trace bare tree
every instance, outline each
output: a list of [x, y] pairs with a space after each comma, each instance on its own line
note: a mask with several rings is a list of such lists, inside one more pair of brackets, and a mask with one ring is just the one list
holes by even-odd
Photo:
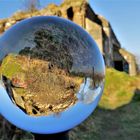
[[38, 0], [23, 0], [23, 3], [25, 10], [32, 12], [37, 10], [38, 9], [40, 5], [40, 1]]

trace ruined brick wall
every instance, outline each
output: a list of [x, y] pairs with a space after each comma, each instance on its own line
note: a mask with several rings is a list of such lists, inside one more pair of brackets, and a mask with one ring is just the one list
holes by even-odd
[[86, 29], [90, 34], [96, 41], [96, 43], [97, 43], [99, 48], [102, 53], [103, 53], [103, 40], [102, 31], [102, 27], [94, 22], [93, 23], [90, 19], [86, 18], [85, 21], [86, 19]]
[[86, 0], [76, 0], [78, 1], [72, 0], [66, 0], [59, 6], [52, 4], [48, 5], [46, 8], [36, 11], [32, 12], [34, 13], [28, 12], [19, 12], [15, 13], [12, 17], [5, 19], [0, 20], [0, 34], [1, 34], [13, 25], [18, 22], [24, 19], [29, 18], [35, 16], [54, 15], [63, 17], [72, 21], [84, 28], [89, 32], [96, 42], [98, 46], [104, 57], [106, 65], [109, 67], [114, 67], [114, 61], [117, 59], [122, 62], [125, 63], [130, 62], [127, 64], [130, 64], [129, 69], [129, 73], [134, 76], [137, 72], [135, 58], [131, 57], [133, 59], [124, 58], [124, 54], [119, 53], [119, 49], [115, 49], [116, 47], [121, 49], [121, 46], [115, 35], [112, 28], [109, 23], [104, 17], [100, 16], [95, 13], [87, 2]]
[[137, 73], [137, 68], [136, 61], [134, 55], [133, 55], [124, 49], [120, 48], [122, 49], [119, 49], [119, 52], [128, 63], [129, 65], [129, 73], [131, 76], [135, 76]]

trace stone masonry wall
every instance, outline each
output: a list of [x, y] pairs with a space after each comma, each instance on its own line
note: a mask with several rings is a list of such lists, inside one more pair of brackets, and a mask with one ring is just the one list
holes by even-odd
[[[105, 62], [108, 67], [114, 67], [113, 63], [114, 63], [115, 60], [113, 56], [118, 56], [119, 61], [124, 61], [124, 60], [130, 64], [129, 69], [130, 76], [131, 75], [135, 75], [137, 74], [136, 63], [134, 58], [129, 52], [125, 51], [125, 54], [129, 54], [130, 57], [130, 54], [132, 59], [125, 58], [122, 59], [122, 55], [124, 57], [124, 53], [120, 53], [119, 50], [121, 49], [121, 45], [120, 44], [116, 37], [110, 24], [105, 18], [96, 14], [95, 13], [90, 6], [86, 0], [76, 0], [78, 1], [72, 0], [66, 0], [59, 6], [52, 4], [48, 5], [46, 8], [40, 10], [36, 10], [33, 12], [26, 12], [20, 11], [22, 12], [17, 12], [14, 14], [9, 18], [0, 20], [0, 34], [1, 34], [13, 25], [22, 20], [28, 18], [35, 16], [48, 16], [52, 15], [59, 16], [66, 18], [76, 23], [87, 30], [95, 40], [98, 46], [104, 57]], [[117, 49], [117, 51], [114, 51], [116, 47], [120, 49]]]

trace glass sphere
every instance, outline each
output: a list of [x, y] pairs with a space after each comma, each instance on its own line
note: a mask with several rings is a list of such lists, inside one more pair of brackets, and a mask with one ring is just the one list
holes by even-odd
[[0, 39], [0, 109], [0, 113], [13, 124], [22, 129], [37, 133], [47, 134], [61, 132], [70, 129], [77, 125], [87, 118], [93, 111], [97, 105], [102, 94], [104, 86], [105, 68], [103, 58], [95, 42], [86, 31], [79, 26], [72, 22], [62, 18], [50, 16], [48, 17], [43, 16], [41, 17], [35, 17], [21, 21], [6, 31]]

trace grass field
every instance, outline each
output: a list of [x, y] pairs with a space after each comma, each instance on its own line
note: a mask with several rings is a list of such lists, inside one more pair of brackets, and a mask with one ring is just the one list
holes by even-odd
[[[70, 140], [139, 140], [140, 138], [140, 76], [132, 77], [131, 77], [127, 74], [123, 72], [119, 72], [113, 69], [107, 69], [106, 76], [106, 81], [104, 93], [98, 107], [97, 108], [87, 120], [82, 123], [82, 124], [70, 131]], [[32, 135], [29, 133], [18, 129], [18, 131], [14, 128], [11, 126], [7, 125], [3, 127], [4, 126], [0, 124], [0, 140], [6, 140], [10, 138], [14, 137], [14, 140], [33, 140]], [[0, 118], [0, 122], [1, 122], [2, 122], [2, 118]]]
[[139, 76], [135, 77], [131, 77], [125, 73], [116, 71], [117, 70], [111, 69], [107, 69], [106, 80], [105, 90], [101, 100], [98, 107], [92, 115], [83, 123], [71, 131], [71, 140], [139, 140], [140, 138], [140, 85], [140, 78]]
[[104, 93], [101, 100], [99, 104], [99, 107], [107, 109], [112, 109], [112, 110], [122, 106], [123, 105], [130, 103], [135, 93], [135, 90], [138, 88], [140, 88], [140, 77], [130, 77], [127, 73], [123, 72], [120, 72], [114, 69], [107, 69], [106, 74], [105, 86]]

